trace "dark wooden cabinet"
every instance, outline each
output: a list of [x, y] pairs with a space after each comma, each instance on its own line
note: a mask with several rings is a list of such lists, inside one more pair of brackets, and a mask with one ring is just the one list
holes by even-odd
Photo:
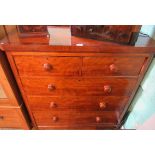
[[73, 25], [75, 26], [71, 26], [72, 34], [73, 35], [81, 37], [92, 38], [92, 39], [105, 40], [112, 41], [125, 44], [134, 45], [137, 40], [138, 36], [141, 26], [135, 25]]
[[29, 37], [27, 36], [32, 37], [36, 36], [39, 37], [46, 36], [48, 34], [47, 30], [47, 26], [43, 25], [19, 25], [21, 26], [17, 26], [19, 36], [22, 37]]
[[[153, 57], [155, 49], [155, 42], [150, 39], [146, 41], [145, 38], [139, 38], [137, 42], [134, 46], [121, 45], [116, 43], [106, 42], [72, 36], [71, 39], [72, 44], [68, 46], [59, 46], [49, 45], [50, 38], [42, 37], [19, 37], [16, 27], [10, 29], [10, 25], [5, 28], [13, 33], [8, 32], [8, 38], [4, 39], [1, 45], [1, 49], [5, 51], [19, 87], [32, 120], [35, 129], [119, 129], [121, 125], [129, 106], [144, 75]], [[82, 43], [84, 46], [77, 46]]]
[[[141, 26], [139, 25], [71, 25], [71, 33], [73, 36], [77, 36], [81, 37], [94, 39], [107, 41], [111, 41], [120, 43], [125, 44], [134, 45], [137, 40]], [[31, 37], [38, 36], [36, 37], [47, 36], [48, 34], [48, 30], [46, 25], [19, 25], [18, 27], [17, 25], [18, 32], [20, 37]]]

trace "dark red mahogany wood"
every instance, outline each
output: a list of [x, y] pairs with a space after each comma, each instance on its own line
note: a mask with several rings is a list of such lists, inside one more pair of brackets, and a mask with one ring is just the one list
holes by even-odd
[[101, 40], [107, 40], [122, 43], [127, 44], [134, 45], [137, 40], [138, 36], [141, 26], [135, 25], [73, 25], [75, 26], [71, 26], [72, 34], [73, 35], [81, 37], [96, 39]]
[[83, 38], [72, 36], [71, 39], [71, 45], [67, 46], [57, 45], [59, 46], [49, 45], [50, 37], [20, 37], [15, 26], [5, 26], [8, 35], [0, 42], [0, 49], [6, 53], [13, 72], [17, 82], [34, 125], [35, 129], [119, 129], [125, 117], [132, 100], [146, 71], [150, 64], [155, 52], [155, 41], [148, 37], [139, 36], [137, 41], [134, 46], [122, 45], [115, 43]]

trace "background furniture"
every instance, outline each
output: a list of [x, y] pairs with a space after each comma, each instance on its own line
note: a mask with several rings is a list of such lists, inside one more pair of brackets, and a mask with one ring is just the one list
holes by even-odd
[[72, 35], [73, 35], [81, 37], [92, 38], [92, 39], [105, 40], [116, 42], [124, 44], [134, 45], [137, 40], [141, 26], [139, 25], [73, 25], [72, 27], [71, 25]]
[[[71, 28], [71, 32], [73, 36], [77, 36], [81, 37], [94, 39], [107, 41], [111, 41], [125, 44], [134, 45], [137, 40], [141, 26], [139, 25], [72, 25]], [[19, 25], [18, 27], [17, 25], [18, 32], [20, 36], [20, 37], [24, 37], [43, 36], [47, 36], [48, 33], [46, 25]], [[65, 26], [66, 25], [62, 25], [61, 27]]]
[[22, 98], [16, 84], [16, 82], [11, 73], [11, 70], [7, 61], [7, 59], [5, 56], [5, 54], [0, 51], [0, 128], [11, 129], [15, 128], [16, 129], [28, 129], [30, 128], [29, 123], [29, 119], [27, 115], [25, 107], [24, 107]]

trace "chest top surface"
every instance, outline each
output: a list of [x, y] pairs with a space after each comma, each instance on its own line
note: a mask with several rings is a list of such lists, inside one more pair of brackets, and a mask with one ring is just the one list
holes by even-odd
[[[6, 26], [6, 37], [1, 40], [0, 41], [0, 49], [4, 51], [9, 51], [13, 50], [18, 51], [26, 51], [30, 50], [35, 51], [51, 51], [78, 52], [82, 52], [80, 51], [87, 52], [118, 52], [116, 51], [123, 52], [144, 52], [155, 53], [155, 40], [145, 36], [139, 36], [136, 43], [133, 46], [129, 45], [125, 45], [117, 43], [105, 41], [101, 41], [97, 40], [84, 38], [72, 36], [70, 36], [70, 44], [64, 45], [58, 45], [60, 44], [55, 45], [51, 44], [54, 42], [51, 34], [43, 37], [33, 37], [35, 36], [27, 37], [20, 37], [16, 28], [16, 26]], [[63, 38], [63, 32], [62, 31], [60, 35], [59, 33], [59, 37], [62, 37], [61, 39], [66, 41], [66, 38]]]

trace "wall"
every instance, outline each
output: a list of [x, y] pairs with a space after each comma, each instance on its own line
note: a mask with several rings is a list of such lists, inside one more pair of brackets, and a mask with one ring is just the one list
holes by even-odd
[[155, 25], [143, 25], [141, 29], [141, 32], [147, 34], [152, 38], [155, 39]]
[[[135, 96], [132, 102], [132, 107], [130, 107], [129, 112], [130, 110], [130, 114], [125, 123], [124, 126], [127, 129], [155, 129], [155, 123], [152, 122], [155, 122], [155, 59], [154, 59], [151, 64]], [[145, 34], [147, 34], [154, 39], [155, 39], [155, 25], [143, 25], [140, 31]]]
[[132, 107], [130, 107], [130, 110], [131, 112], [127, 120], [124, 125], [125, 128], [128, 129], [155, 129], [155, 58], [154, 58], [141, 84], [137, 93], [132, 102]]

